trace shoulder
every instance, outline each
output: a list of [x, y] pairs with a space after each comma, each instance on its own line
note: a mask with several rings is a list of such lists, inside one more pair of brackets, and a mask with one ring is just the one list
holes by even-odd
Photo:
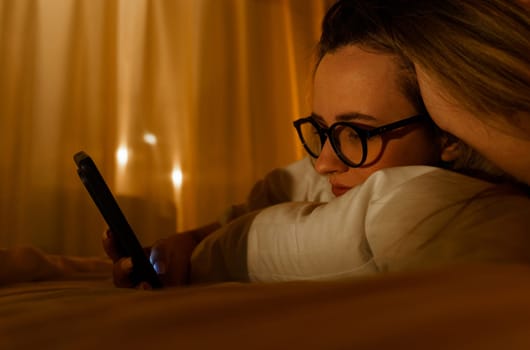
[[288, 190], [288, 194], [289, 201], [313, 201], [326, 202], [334, 198], [331, 188], [326, 176], [320, 175], [314, 168], [311, 158], [307, 157], [294, 162], [283, 168], [275, 170], [269, 174], [269, 183], [283, 183]]
[[[380, 267], [390, 270], [453, 263], [460, 261], [530, 262], [530, 200], [527, 195], [511, 187], [497, 185], [457, 173], [441, 169], [433, 169], [395, 185], [382, 188], [371, 199], [367, 212], [367, 236], [371, 247]], [[400, 167], [381, 172], [378, 177], [391, 178], [394, 172], [401, 172]]]

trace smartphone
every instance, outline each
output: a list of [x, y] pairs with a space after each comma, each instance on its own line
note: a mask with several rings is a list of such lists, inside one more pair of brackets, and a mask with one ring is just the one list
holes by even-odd
[[134, 285], [143, 281], [147, 282], [154, 288], [161, 288], [162, 284], [157, 274], [145, 253], [140, 243], [113, 195], [91, 157], [82, 150], [74, 155], [74, 160], [77, 166], [77, 171], [79, 176], [91, 197], [107, 224], [113, 235], [113, 238], [118, 254], [123, 257], [131, 257], [133, 264], [133, 269], [130, 278]]

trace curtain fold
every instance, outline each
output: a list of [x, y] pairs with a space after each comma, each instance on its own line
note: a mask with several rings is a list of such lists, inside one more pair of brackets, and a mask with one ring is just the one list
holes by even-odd
[[0, 0], [0, 247], [33, 245], [52, 253], [87, 255], [101, 254], [100, 235], [105, 226], [77, 177], [72, 155], [82, 149], [94, 158], [143, 243], [148, 244], [177, 230], [183, 230], [215, 220], [229, 204], [243, 201], [252, 184], [272, 168], [283, 166], [303, 155], [290, 122], [310, 111], [308, 98], [313, 50], [319, 34], [320, 21], [330, 0], [197, 0], [191, 1], [151, 0]]

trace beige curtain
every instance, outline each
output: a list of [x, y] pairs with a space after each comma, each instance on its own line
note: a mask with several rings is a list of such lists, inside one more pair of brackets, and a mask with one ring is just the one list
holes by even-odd
[[283, 166], [303, 155], [290, 122], [310, 111], [308, 96], [313, 49], [320, 31], [320, 22], [329, 1], [321, 0], [0, 0], [0, 248], [31, 244], [51, 253], [86, 255], [101, 254], [100, 234], [105, 226], [76, 175], [72, 155], [82, 149], [94, 158], [143, 243], [148, 244], [177, 230], [183, 230], [214, 221], [230, 204], [243, 201], [252, 184], [272, 168]]

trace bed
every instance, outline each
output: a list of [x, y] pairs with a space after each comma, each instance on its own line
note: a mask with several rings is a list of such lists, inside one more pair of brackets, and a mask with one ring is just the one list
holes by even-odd
[[427, 270], [385, 274], [348, 281], [322, 282], [226, 283], [168, 288], [156, 291], [114, 288], [111, 280], [110, 263], [104, 258], [82, 258], [48, 255], [34, 247], [0, 250], [1, 271], [0, 280], [0, 349], [92, 349], [97, 348], [142, 349], [162, 346], [185, 349], [233, 348], [270, 349], [274, 348], [311, 349], [530, 349], [530, 266], [518, 264], [467, 264]]

